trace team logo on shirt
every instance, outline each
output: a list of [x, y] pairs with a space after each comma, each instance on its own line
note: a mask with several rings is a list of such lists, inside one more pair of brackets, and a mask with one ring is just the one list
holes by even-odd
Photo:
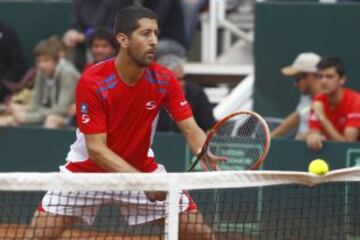
[[90, 116], [88, 114], [88, 104], [86, 103], [81, 103], [80, 108], [81, 118], [81, 122], [85, 124], [89, 122], [90, 122]]
[[181, 101], [180, 104], [180, 106], [185, 106], [187, 103], [186, 99], [185, 101]]
[[147, 102], [145, 107], [147, 108], [145, 109], [151, 110], [155, 109], [157, 106], [156, 107], [156, 102], [154, 101], [149, 101]]
[[83, 114], [82, 113], [81, 118], [82, 123], [86, 124], [86, 123], [90, 122], [90, 116], [87, 114]]
[[88, 114], [88, 104], [86, 103], [82, 103], [80, 106], [80, 112], [83, 114]]

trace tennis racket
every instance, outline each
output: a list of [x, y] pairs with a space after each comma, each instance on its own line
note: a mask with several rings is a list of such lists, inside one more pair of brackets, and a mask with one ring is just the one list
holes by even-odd
[[[208, 134], [205, 142], [200, 152], [187, 171], [193, 170], [200, 160], [204, 159], [208, 169], [213, 171], [218, 170], [224, 171], [229, 170], [253, 170], [258, 169], [266, 157], [270, 147], [270, 132], [267, 124], [263, 118], [257, 113], [250, 111], [238, 111], [227, 116], [214, 125]], [[211, 166], [211, 160], [215, 157], [222, 159], [217, 165], [217, 169]]]

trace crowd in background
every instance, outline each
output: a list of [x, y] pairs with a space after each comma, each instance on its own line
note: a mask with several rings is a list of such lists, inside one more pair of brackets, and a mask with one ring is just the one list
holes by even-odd
[[342, 59], [338, 57], [322, 57], [312, 52], [298, 54], [292, 65], [282, 68], [281, 71], [284, 75], [293, 78], [295, 87], [300, 91], [300, 99], [295, 111], [287, 116], [285, 120], [271, 132], [273, 138], [285, 136], [295, 130], [295, 139], [304, 140], [310, 149], [318, 150], [322, 148], [325, 140], [348, 142], [354, 142], [360, 139], [359, 128], [360, 130], [360, 93], [354, 90], [344, 87], [347, 80], [346, 70]]
[[[160, 63], [172, 70], [182, 85], [187, 98], [193, 109], [195, 119], [203, 130], [208, 130], [215, 122], [212, 112], [212, 107], [202, 88], [194, 83], [186, 81], [183, 67], [199, 21], [199, 14], [207, 8], [208, 0], [160, 0], [152, 1], [130, 0], [74, 0], [72, 4], [72, 24], [62, 36], [52, 36], [39, 42], [33, 49], [34, 66], [27, 66], [21, 51], [20, 42], [15, 31], [0, 21], [0, 126], [41, 126], [49, 128], [76, 127], [74, 96], [76, 85], [82, 73], [94, 64], [115, 56], [119, 50], [119, 46], [112, 32], [113, 21], [118, 10], [132, 4], [142, 5], [153, 10], [157, 14], [161, 31], [156, 56]], [[355, 91], [343, 87], [346, 80], [346, 72], [341, 59], [337, 57], [322, 57], [314, 53], [302, 53], [297, 57], [292, 65], [281, 70], [284, 75], [292, 78], [301, 95], [297, 108], [272, 133], [272, 138], [283, 137], [296, 130], [295, 139], [306, 141], [311, 149], [321, 149], [323, 140], [354, 141], [359, 140], [360, 116], [360, 95]], [[179, 131], [165, 111], [161, 111], [158, 130], [163, 131]]]
[[[162, 0], [150, 1], [128, 0], [121, 1], [113, 0], [74, 0], [72, 4], [71, 27], [61, 36], [52, 36], [39, 42], [33, 49], [34, 66], [28, 67], [25, 62], [16, 32], [8, 26], [0, 22], [0, 31], [2, 35], [0, 42], [1, 51], [0, 60], [0, 126], [41, 126], [48, 128], [76, 127], [74, 96], [76, 85], [82, 73], [94, 64], [115, 56], [120, 49], [112, 30], [113, 24], [117, 10], [132, 5], [142, 5], [154, 11], [158, 17], [159, 26], [161, 30], [156, 55], [158, 59], [164, 57], [166, 65], [174, 65], [178, 68], [183, 69], [183, 64], [186, 59], [199, 19], [200, 12], [207, 8], [207, 0]], [[204, 130], [208, 130], [214, 123], [212, 108], [202, 88], [194, 83], [181, 84], [198, 118], [199, 124]], [[172, 120], [168, 117], [166, 112], [162, 111], [160, 119], [159, 130], [164, 131], [179, 131], [173, 127]], [[179, 81], [184, 82], [184, 71], [182, 70], [182, 75]]]

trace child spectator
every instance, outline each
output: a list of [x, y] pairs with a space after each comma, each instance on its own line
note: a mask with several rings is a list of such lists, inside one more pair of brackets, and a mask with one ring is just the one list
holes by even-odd
[[36, 73], [32, 98], [29, 106], [25, 109], [12, 109], [12, 114], [15, 120], [14, 125], [27, 124], [41, 124], [48, 128], [57, 128], [65, 125], [68, 114], [67, 114], [69, 106], [74, 102], [74, 92], [77, 81], [79, 78], [79, 74], [72, 64], [60, 57], [61, 53], [58, 45], [54, 44], [54, 39], [50, 38], [39, 42], [35, 48], [34, 53], [36, 65]]

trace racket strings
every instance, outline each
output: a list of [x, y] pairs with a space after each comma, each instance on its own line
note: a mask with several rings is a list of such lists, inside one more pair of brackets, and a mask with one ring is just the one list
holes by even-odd
[[221, 170], [245, 170], [249, 169], [256, 164], [256, 162], [263, 156], [267, 142], [267, 135], [261, 121], [256, 117], [252, 115], [237, 115], [222, 123], [218, 128], [209, 144], [209, 151], [216, 156], [226, 157], [227, 161], [219, 165]]

